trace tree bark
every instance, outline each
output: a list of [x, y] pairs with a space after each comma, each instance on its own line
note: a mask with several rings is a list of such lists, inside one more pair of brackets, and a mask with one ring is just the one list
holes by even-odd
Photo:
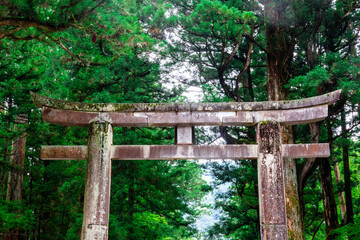
[[270, 101], [285, 100], [287, 96], [284, 86], [290, 78], [290, 68], [293, 57], [295, 42], [289, 31], [284, 24], [287, 5], [289, 4], [285, 1], [279, 1], [267, 0], [265, 4], [265, 21], [266, 27], [265, 31], [266, 39], [266, 54], [267, 76], [267, 86], [268, 100]]
[[26, 136], [24, 129], [17, 124], [23, 124], [27, 122], [27, 115], [20, 115], [16, 118], [14, 126], [14, 132], [20, 132], [20, 136], [12, 142], [12, 148], [11, 152], [10, 163], [13, 168], [9, 173], [8, 178], [7, 190], [6, 199], [8, 201], [21, 201], [22, 199], [23, 172], [25, 156]]
[[[287, 158], [288, 159], [283, 159], [284, 163], [284, 175], [285, 189], [286, 203], [286, 207], [288, 234], [288, 238], [295, 240], [304, 239], [303, 230], [303, 222], [301, 213], [299, 197], [298, 190], [298, 185], [297, 176], [296, 163], [295, 159]], [[282, 130], [282, 142], [285, 144], [293, 144], [293, 135], [291, 126], [284, 127], [283, 125]]]
[[[8, 157], [9, 153], [9, 149], [10, 141], [9, 137], [5, 137], [5, 141], [3, 155], [3, 166], [1, 174], [1, 196], [4, 191], [7, 184], [6, 185], [7, 166]], [[8, 105], [7, 110], [8, 108], [8, 114], [6, 115], [7, 125], [7, 129], [10, 129], [11, 125], [11, 119], [10, 112], [12, 105], [13, 105], [11, 100], [9, 99], [5, 99], [5, 103], [6, 101]]]
[[[343, 191], [339, 191], [338, 196], [341, 209], [341, 213], [344, 224], [346, 221], [346, 205], [345, 200], [344, 193]], [[337, 162], [334, 167], [335, 179], [337, 183], [340, 183], [341, 181], [340, 172], [339, 167]]]
[[[305, 208], [303, 198], [303, 193], [306, 183], [309, 178], [313, 173], [318, 165], [318, 161], [314, 158], [310, 158], [305, 161], [305, 162], [302, 167], [298, 177], [299, 187], [298, 185], [299, 193], [299, 197], [301, 212], [302, 219], [304, 219], [305, 213]], [[309, 123], [311, 139], [311, 143], [319, 143], [320, 131], [320, 124], [321, 123], [318, 122], [314, 123]]]
[[[324, 216], [326, 227], [326, 231], [327, 239], [331, 240], [335, 238], [335, 235], [331, 234], [333, 230], [339, 227], [337, 209], [333, 187], [331, 171], [330, 158], [321, 159], [319, 164], [320, 180], [323, 198], [324, 212]], [[332, 131], [329, 119], [327, 121], [328, 140], [331, 149], [332, 143]]]
[[[9, 144], [10, 142], [9, 137], [5, 137], [4, 149], [3, 154], [3, 163], [1, 174], [1, 193], [2, 197], [4, 197], [2, 193], [5, 191], [6, 181], [7, 169], [7, 165], [9, 148]], [[10, 129], [10, 124], [8, 126]], [[6, 195], [5, 196], [6, 198]]]
[[[26, 133], [24, 129], [20, 124], [25, 124], [27, 121], [27, 115], [23, 114], [25, 115], [20, 115], [16, 117], [13, 129], [16, 132], [20, 134], [17, 138], [12, 141], [12, 144], [10, 160], [10, 164], [12, 167], [8, 174], [8, 178], [6, 198], [7, 201], [22, 201], [23, 197], [23, 173], [25, 156], [26, 138]], [[12, 230], [10, 234], [10, 239], [14, 240], [18, 240], [25, 239], [25, 233], [17, 228]], [[20, 212], [17, 214], [21, 214]]]
[[343, 154], [344, 174], [345, 189], [346, 205], [346, 219], [345, 224], [347, 224], [353, 222], [354, 217], [352, 200], [351, 185], [351, 180], [349, 162], [349, 153], [348, 136], [346, 133], [346, 118], [345, 111], [343, 108], [341, 115], [341, 119], [343, 139]]
[[324, 215], [326, 226], [326, 232], [327, 238], [325, 239], [331, 240], [329, 239], [334, 239], [335, 236], [331, 234], [333, 230], [334, 230], [339, 227], [337, 211], [337, 208], [335, 200], [332, 181], [331, 170], [331, 166], [328, 158], [325, 158], [320, 160], [319, 171], [320, 169], [320, 179], [322, 191], [323, 199], [324, 211]]

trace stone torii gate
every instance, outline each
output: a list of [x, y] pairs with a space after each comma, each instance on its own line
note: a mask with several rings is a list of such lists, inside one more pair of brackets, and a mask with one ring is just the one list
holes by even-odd
[[[70, 102], [53, 99], [33, 93], [32, 97], [37, 106], [43, 108], [43, 119], [50, 123], [69, 126], [83, 126], [89, 128], [88, 146], [43, 146], [41, 150], [41, 158], [45, 160], [62, 160], [87, 159], [86, 180], [84, 203], [84, 212], [81, 239], [91, 240], [96, 239], [107, 240], [108, 233], [111, 173], [111, 160], [209, 159], [258, 159], [258, 173], [261, 239], [288, 239], [288, 233], [286, 215], [286, 211], [283, 158], [300, 158], [329, 157], [330, 152], [328, 143], [316, 144], [282, 144], [280, 125], [292, 125], [309, 123], [324, 120], [328, 115], [328, 105], [332, 104], [339, 99], [341, 91], [336, 91], [325, 95], [300, 100], [265, 102], [219, 103], [164, 103], [160, 104], [144, 103], [127, 104], [83, 103]], [[193, 145], [193, 126], [241, 126], [257, 125], [257, 144], [247, 145]], [[112, 127], [169, 127], [175, 126], [176, 145], [112, 145]]]

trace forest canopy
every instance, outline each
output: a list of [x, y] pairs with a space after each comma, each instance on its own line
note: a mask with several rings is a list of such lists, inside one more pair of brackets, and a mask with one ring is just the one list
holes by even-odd
[[[91, 103], [171, 103], [192, 101], [190, 89], [201, 90], [200, 102], [251, 102], [301, 99], [321, 95], [340, 89], [342, 93], [339, 101], [329, 108], [329, 116], [321, 122], [282, 128], [283, 143], [330, 143], [331, 157], [322, 159], [291, 159], [284, 164], [287, 202], [288, 239], [357, 239], [360, 235], [360, 176], [359, 153], [360, 2], [356, 0], [293, 0], [246, 1], [188, 0], [66, 0], [62, 1], [40, 0], [2, 0], [0, 7], [0, 239], [79, 239], [82, 223], [86, 161], [44, 161], [40, 159], [40, 146], [45, 145], [87, 145], [88, 133], [87, 128], [60, 126], [42, 121], [42, 112], [31, 100], [30, 91], [57, 99]], [[207, 162], [191, 161], [112, 161], [112, 173], [109, 239], [260, 239], [257, 167], [257, 161], [246, 159]], [[174, 145], [174, 128], [159, 127], [155, 128], [120, 127], [114, 129], [114, 145]], [[196, 127], [196, 144], [256, 144], [255, 127]], [[218, 214], [214, 224], [209, 222], [206, 229], [199, 228], [199, 218], [212, 212]], [[210, 205], [205, 199], [210, 197], [216, 198]], [[206, 174], [211, 176], [211, 182], [204, 181]]]

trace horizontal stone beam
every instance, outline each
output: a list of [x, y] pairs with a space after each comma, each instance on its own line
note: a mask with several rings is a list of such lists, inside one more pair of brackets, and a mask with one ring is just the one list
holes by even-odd
[[283, 157], [294, 158], [325, 158], [330, 156], [330, 151], [329, 144], [327, 143], [320, 143], [318, 144], [288, 144], [282, 145], [282, 155]]
[[319, 96], [304, 99], [287, 101], [248, 102], [237, 102], [215, 103], [84, 103], [72, 102], [49, 98], [35, 93], [30, 93], [35, 104], [39, 107], [46, 107], [50, 108], [86, 112], [182, 112], [180, 111], [189, 112], [198, 112], [239, 111], [252, 111], [269, 110], [294, 109], [303, 108], [320, 105], [331, 105], [339, 99], [342, 90], [339, 90]]
[[[219, 126], [223, 125], [223, 118], [230, 117], [230, 116], [235, 117], [237, 112], [143, 112], [141, 113], [134, 113], [134, 116], [137, 117], [146, 118], [148, 122], [148, 127], [155, 127], [178, 126]], [[251, 112], [247, 111], [243, 116], [248, 118], [242, 120], [246, 121], [241, 125], [252, 123]]]
[[259, 111], [255, 111], [249, 112], [241, 111], [237, 112], [237, 116], [233, 117], [224, 117], [223, 120], [222, 125], [228, 126], [245, 125], [252, 125], [264, 121], [276, 121], [284, 125], [293, 125], [302, 124], [320, 121], [325, 119], [328, 115], [328, 105], [320, 105], [317, 106], [305, 108], [286, 110], [279, 110]]
[[188, 159], [242, 159], [240, 158], [249, 159], [257, 159], [257, 145], [163, 145], [159, 146], [149, 145], [124, 145], [120, 146], [113, 146], [112, 153], [112, 160], [165, 160]]
[[86, 146], [71, 146], [55, 145], [53, 146], [41, 146], [41, 151], [40, 158], [44, 160], [80, 160], [87, 159], [88, 155], [88, 147]]
[[144, 127], [148, 126], [148, 122], [147, 118], [141, 117], [135, 117], [132, 113], [110, 112], [85, 112], [65, 110], [55, 109], [45, 107], [43, 110], [43, 118], [45, 122], [53, 123], [58, 125], [73, 126], [89, 126], [91, 122], [97, 122], [95, 121], [103, 122], [105, 121], [111, 123], [113, 127]]
[[301, 124], [319, 121], [325, 119], [328, 115], [328, 105], [320, 105], [312, 107], [296, 109], [286, 110], [252, 111], [202, 112], [136, 112], [132, 113], [114, 112], [83, 112], [67, 110], [54, 109], [45, 107], [43, 113], [43, 117], [45, 121], [59, 125], [74, 126], [87, 126], [92, 122], [99, 121], [103, 121], [111, 123], [113, 127], [152, 127], [181, 126], [222, 126], [253, 125], [259, 122], [272, 120], [287, 125]]
[[[258, 146], [255, 144], [251, 145], [113, 145], [111, 152], [111, 160], [165, 160], [188, 159], [256, 159], [258, 156]], [[329, 144], [325, 143], [320, 144], [290, 144], [282, 145], [282, 153], [283, 157], [292, 158], [321, 158], [330, 156]], [[44, 160], [67, 160], [86, 159], [88, 154], [87, 146], [42, 146], [41, 153], [41, 158]]]

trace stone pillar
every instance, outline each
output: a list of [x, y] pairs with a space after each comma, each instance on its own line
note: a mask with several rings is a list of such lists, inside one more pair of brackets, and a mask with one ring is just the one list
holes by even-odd
[[175, 144], [178, 145], [193, 145], [195, 142], [195, 130], [193, 126], [179, 126], [175, 127]]
[[281, 131], [279, 122], [270, 121], [259, 123], [257, 128], [258, 152], [258, 175], [259, 195], [260, 225], [261, 239], [266, 240], [283, 240], [288, 239], [287, 234], [286, 212], [285, 197], [284, 171], [282, 155], [281, 154]]
[[111, 163], [111, 149], [113, 134], [111, 124], [106, 122], [92, 122], [89, 129], [88, 154], [86, 176], [83, 223], [81, 237], [82, 240], [104, 240], [108, 239], [109, 210], [110, 204]]

